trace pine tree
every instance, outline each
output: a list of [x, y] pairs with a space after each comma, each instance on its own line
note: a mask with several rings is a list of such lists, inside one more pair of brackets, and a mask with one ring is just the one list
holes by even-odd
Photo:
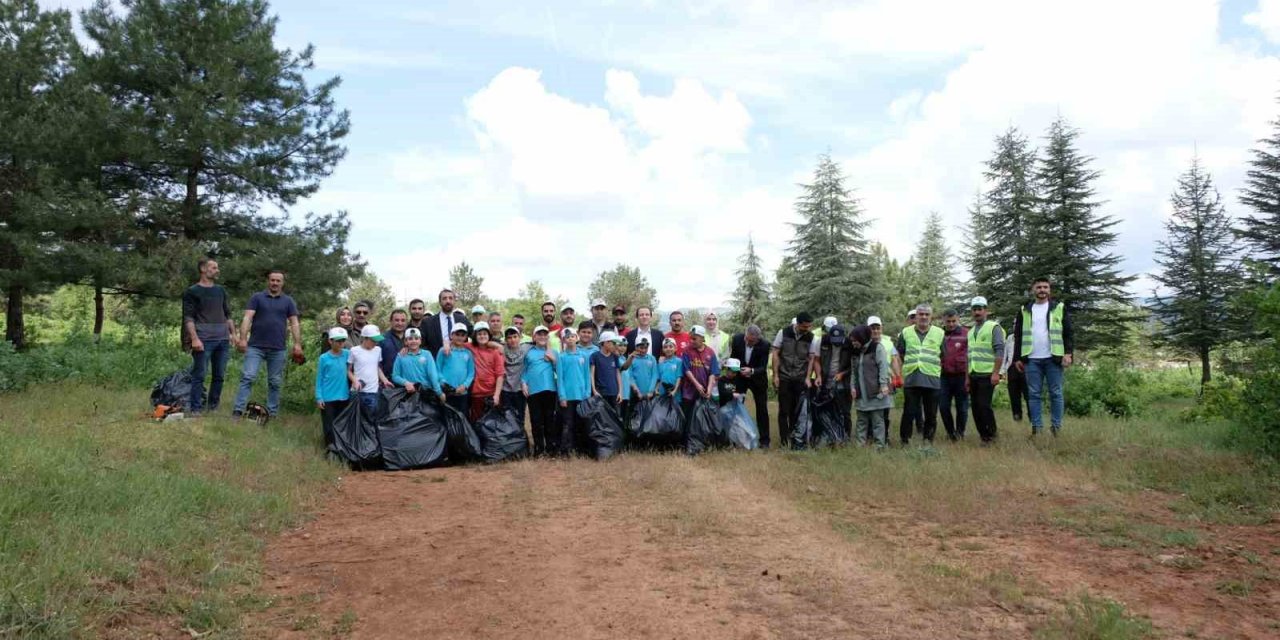
[[1028, 258], [1031, 254], [1028, 245], [1027, 225], [1035, 213], [1038, 200], [1034, 175], [1036, 155], [1025, 135], [1012, 127], [996, 139], [996, 150], [985, 165], [984, 176], [989, 186], [984, 196], [971, 208], [970, 236], [965, 256], [974, 285], [975, 294], [986, 297], [993, 316], [1010, 323], [1019, 306], [1025, 299], [1030, 280], [1036, 276], [1027, 269]]
[[730, 303], [732, 310], [730, 317], [731, 326], [744, 330], [747, 326], [759, 324], [769, 301], [769, 290], [764, 278], [761, 261], [755, 250], [753, 239], [749, 237], [746, 251], [740, 259], [739, 267], [735, 273], [737, 278], [737, 285]]
[[1121, 257], [1107, 251], [1116, 242], [1116, 234], [1112, 229], [1119, 221], [1099, 213], [1093, 183], [1101, 174], [1090, 167], [1093, 160], [1076, 149], [1077, 131], [1060, 118], [1050, 126], [1043, 157], [1038, 161], [1035, 178], [1040, 191], [1039, 206], [1025, 229], [1030, 270], [1021, 274], [1023, 291], [1030, 287], [1035, 276], [1027, 277], [1028, 273], [1050, 278], [1053, 288], [1053, 297], [1069, 306], [1075, 327], [1075, 345], [1084, 352], [1094, 346], [1113, 345], [1123, 340], [1123, 325], [1132, 319], [1131, 302], [1124, 288], [1135, 278], [1121, 275], [1117, 268]]
[[794, 271], [785, 301], [791, 315], [802, 310], [817, 316], [827, 315], [855, 317], [869, 312], [873, 297], [868, 282], [871, 273], [864, 233], [867, 223], [859, 204], [845, 184], [846, 179], [837, 163], [824, 153], [820, 158], [811, 184], [801, 185], [802, 194], [795, 204], [801, 223], [791, 223], [796, 233], [789, 245], [789, 251]]
[[454, 292], [457, 308], [469, 313], [471, 308], [477, 304], [487, 307], [492, 306], [492, 302], [483, 292], [484, 278], [478, 275], [467, 262], [463, 261], [451, 269], [449, 273], [449, 288]]
[[1160, 322], [1155, 343], [1170, 346], [1200, 357], [1202, 386], [1211, 379], [1210, 352], [1230, 339], [1233, 320], [1229, 312], [1230, 302], [1244, 281], [1244, 276], [1235, 255], [1231, 222], [1208, 172], [1204, 171], [1197, 158], [1179, 179], [1177, 189], [1172, 195], [1173, 216], [1166, 224], [1167, 238], [1158, 244], [1156, 261], [1162, 269], [1152, 277], [1169, 293], [1163, 296], [1157, 289], [1151, 310]]
[[956, 304], [958, 296], [958, 282], [955, 275], [950, 249], [946, 243], [944, 227], [940, 215], [936, 212], [931, 212], [919, 245], [911, 262], [912, 291], [917, 299], [917, 303], [929, 303], [937, 315]]
[[1252, 250], [1249, 259], [1264, 266], [1268, 274], [1266, 280], [1273, 281], [1280, 276], [1280, 119], [1270, 123], [1276, 128], [1272, 136], [1258, 141], [1259, 146], [1251, 151], [1250, 168], [1246, 175], [1246, 185], [1239, 200], [1256, 214], [1241, 218], [1242, 225], [1236, 231], [1239, 238], [1247, 242]]
[[638, 268], [623, 264], [618, 264], [612, 269], [599, 273], [588, 289], [588, 297], [592, 299], [601, 298], [610, 306], [621, 304], [633, 312], [638, 306], [656, 307], [658, 300], [656, 290], [648, 283], [647, 279]]

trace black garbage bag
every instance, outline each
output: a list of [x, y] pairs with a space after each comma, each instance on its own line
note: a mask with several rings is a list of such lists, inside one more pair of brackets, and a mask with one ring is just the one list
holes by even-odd
[[429, 404], [440, 412], [446, 433], [448, 458], [452, 463], [463, 463], [479, 459], [482, 455], [482, 446], [478, 436], [465, 416], [456, 409], [434, 398]]
[[812, 439], [813, 425], [810, 393], [802, 393], [797, 405], [797, 412], [791, 439], [791, 449], [796, 450], [802, 450], [808, 448]]
[[161, 405], [172, 407], [186, 407], [190, 398], [194, 382], [189, 371], [184, 369], [173, 373], [158, 381], [153, 387], [151, 395], [151, 405], [155, 407]]
[[689, 417], [688, 437], [685, 451], [690, 455], [697, 455], [709, 449], [728, 446], [729, 442], [727, 426], [721, 423], [716, 402], [706, 398], [701, 398], [696, 401], [692, 410], [694, 414]]
[[829, 388], [824, 387], [815, 395], [811, 404], [813, 429], [810, 442], [812, 447], [834, 446], [848, 444], [849, 434], [845, 431], [846, 421], [841, 410], [842, 403]]
[[639, 440], [654, 443], [679, 443], [683, 436], [684, 415], [679, 404], [671, 395], [663, 394], [642, 402], [643, 408], [639, 410], [633, 418], [632, 430]]
[[719, 418], [724, 428], [727, 432], [727, 438], [733, 446], [747, 450], [753, 450], [759, 447], [759, 433], [757, 425], [743, 402], [735, 401], [727, 404], [719, 409]]
[[625, 441], [625, 434], [619, 409], [616, 404], [598, 396], [593, 396], [581, 402], [577, 408], [578, 417], [587, 421], [588, 436], [594, 447], [594, 457], [598, 460], [605, 460], [622, 451]]
[[333, 432], [333, 441], [329, 449], [349, 464], [354, 470], [365, 470], [381, 468], [381, 446], [379, 440], [378, 420], [380, 411], [370, 411], [357, 399], [353, 399], [334, 419], [332, 426]]
[[440, 412], [421, 400], [420, 393], [409, 394], [399, 387], [381, 391], [387, 407], [385, 414], [378, 424], [378, 434], [385, 468], [389, 470], [404, 470], [437, 466], [446, 463], [446, 435], [444, 422]]
[[482, 445], [482, 454], [485, 460], [490, 463], [521, 458], [529, 454], [529, 443], [524, 429], [523, 416], [520, 411], [512, 407], [494, 407], [487, 412], [476, 425]]

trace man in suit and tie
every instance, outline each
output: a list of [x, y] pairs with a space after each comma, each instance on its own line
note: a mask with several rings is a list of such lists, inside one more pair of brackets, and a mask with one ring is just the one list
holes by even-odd
[[745, 395], [749, 390], [754, 400], [756, 420], [759, 427], [761, 448], [768, 448], [770, 443], [770, 420], [768, 406], [768, 360], [771, 346], [765, 341], [761, 328], [754, 324], [747, 327], [746, 332], [735, 334], [730, 341], [730, 357], [738, 360], [742, 367], [735, 381], [737, 392]]
[[421, 327], [423, 335], [424, 346], [434, 357], [443, 346], [449, 342], [450, 336], [457, 324], [465, 325], [470, 333], [471, 325], [464, 312], [455, 308], [456, 300], [455, 293], [449, 289], [443, 289], [438, 296], [440, 312], [433, 315], [429, 315], [423, 319]]

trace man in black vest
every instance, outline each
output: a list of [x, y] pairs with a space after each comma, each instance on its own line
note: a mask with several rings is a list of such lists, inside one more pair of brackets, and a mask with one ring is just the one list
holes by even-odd
[[434, 356], [448, 342], [455, 325], [460, 324], [465, 325], [469, 332], [472, 326], [463, 312], [455, 308], [456, 300], [455, 292], [444, 288], [437, 297], [441, 308], [439, 313], [425, 317], [421, 326], [425, 348]]
[[809, 368], [809, 354], [813, 338], [812, 331], [812, 316], [807, 312], [801, 312], [795, 316], [796, 323], [778, 332], [772, 346], [772, 364], [774, 385], [778, 393], [779, 403], [778, 429], [781, 447], [790, 443], [801, 398], [811, 384], [808, 374]]
[[738, 359], [742, 367], [734, 382], [738, 393], [746, 394], [749, 390], [755, 402], [755, 417], [759, 427], [761, 448], [768, 448], [770, 444], [770, 420], [768, 406], [768, 372], [769, 350], [760, 327], [756, 325], [750, 325], [744, 333], [738, 333], [731, 338], [730, 349], [730, 358]]

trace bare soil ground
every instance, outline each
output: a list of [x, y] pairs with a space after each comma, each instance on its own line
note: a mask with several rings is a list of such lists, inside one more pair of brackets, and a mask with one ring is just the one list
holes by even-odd
[[[265, 590], [275, 603], [250, 622], [247, 637], [485, 638], [1027, 638], [1075, 594], [1085, 589], [1121, 600], [1136, 614], [1149, 616], [1160, 634], [1175, 637], [1274, 638], [1280, 631], [1280, 591], [1271, 577], [1280, 548], [1280, 529], [1274, 526], [1222, 528], [1213, 548], [1190, 548], [1162, 562], [1133, 549], [1104, 547], [1086, 536], [1031, 521], [1001, 532], [977, 522], [971, 531], [939, 531], [907, 509], [855, 501], [858, 513], [830, 519], [803, 504], [804, 487], [784, 491], [725, 465], [671, 455], [627, 455], [603, 464], [586, 461], [528, 461], [497, 466], [349, 475], [316, 519], [272, 542], [266, 554]], [[1248, 599], [1222, 593], [1225, 578], [1242, 567], [1255, 573]]]

